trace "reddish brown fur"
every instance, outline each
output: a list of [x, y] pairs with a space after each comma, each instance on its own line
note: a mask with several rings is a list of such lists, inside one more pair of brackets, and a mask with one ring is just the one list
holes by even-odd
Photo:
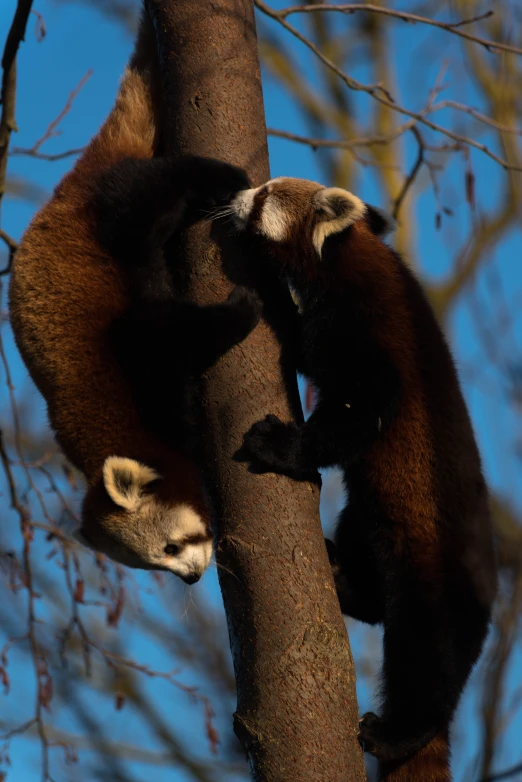
[[358, 221], [347, 235], [342, 256], [344, 263], [337, 271], [337, 281], [348, 286], [371, 285], [376, 289], [369, 296], [370, 300], [379, 301], [383, 318], [374, 321], [376, 341], [383, 346], [397, 368], [408, 393], [404, 398], [400, 416], [393, 421], [385, 438], [375, 443], [367, 459], [373, 468], [373, 478], [392, 518], [399, 522], [395, 532], [394, 544], [399, 550], [406, 542], [401, 533], [407, 533], [407, 544], [416, 548], [416, 561], [419, 567], [437, 570], [440, 566], [440, 547], [438, 543], [436, 488], [433, 483], [433, 438], [427, 412], [425, 392], [415, 354], [417, 339], [398, 261], [387, 245], [374, 236], [363, 221]]
[[451, 782], [449, 741], [447, 731], [443, 731], [412, 757], [402, 763], [381, 764], [379, 771], [379, 782]]
[[57, 188], [49, 203], [37, 214], [26, 233], [16, 255], [10, 290], [10, 313], [18, 347], [37, 385], [47, 401], [50, 420], [58, 441], [71, 462], [84, 473], [92, 490], [100, 484], [103, 461], [110, 455], [126, 456], [155, 466], [165, 479], [163, 492], [174, 485], [177, 502], [191, 503], [199, 513], [206, 516], [198, 473], [194, 464], [178, 452], [166, 447], [159, 439], [144, 428], [137, 413], [130, 386], [114, 358], [107, 340], [107, 328], [124, 312], [130, 301], [125, 278], [121, 268], [100, 246], [95, 238], [87, 203], [90, 182], [110, 166], [127, 157], [150, 159], [155, 151], [157, 68], [153, 30], [144, 15], [135, 51], [121, 85], [114, 109], [79, 161]]
[[235, 218], [286, 273], [298, 306], [296, 362], [317, 388], [317, 404], [310, 418], [302, 425], [286, 424], [271, 415], [256, 423], [245, 436], [245, 449], [258, 469], [277, 471], [301, 479], [313, 467], [341, 466], [349, 499], [339, 518], [334, 545], [328, 544], [342, 611], [362, 621], [384, 624], [384, 653], [381, 715], [366, 714], [361, 721], [360, 739], [365, 749], [388, 764], [382, 771], [382, 779], [442, 782], [450, 778], [447, 730], [472, 667], [479, 656], [488, 626], [497, 584], [487, 492], [473, 432], [451, 355], [421, 286], [401, 258], [381, 240], [386, 224], [382, 217], [351, 194], [302, 180], [274, 180], [251, 195], [238, 196], [234, 202]]

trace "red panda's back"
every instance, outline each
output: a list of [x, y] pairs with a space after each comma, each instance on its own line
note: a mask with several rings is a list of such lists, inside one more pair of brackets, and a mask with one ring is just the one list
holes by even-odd
[[91, 221], [88, 205], [90, 185], [107, 167], [125, 157], [150, 158], [154, 152], [156, 122], [152, 96], [155, 86], [153, 55], [146, 56], [150, 40], [148, 21], [143, 19], [135, 53], [126, 71], [113, 109], [106, 122], [71, 171], [60, 184], [51, 199], [35, 217], [24, 236], [14, 261], [10, 287], [10, 317], [17, 345], [32, 377], [48, 403], [49, 416], [59, 442], [69, 459], [90, 478], [98, 472], [105, 456], [117, 453], [144, 459], [157, 447], [143, 431], [136, 413], [130, 388], [111, 351], [106, 330], [122, 313], [129, 303], [124, 271], [99, 245]]

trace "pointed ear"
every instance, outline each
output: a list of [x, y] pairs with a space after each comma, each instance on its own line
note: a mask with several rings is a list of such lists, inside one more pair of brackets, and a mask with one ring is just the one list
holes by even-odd
[[325, 240], [329, 235], [341, 232], [357, 221], [363, 218], [366, 212], [366, 206], [361, 199], [347, 191], [340, 188], [325, 188], [317, 192], [314, 198], [314, 204], [317, 220], [313, 235], [313, 243], [319, 255]]
[[103, 479], [105, 488], [111, 499], [119, 506], [131, 511], [135, 511], [143, 501], [146, 495], [144, 491], [145, 487], [160, 477], [153, 469], [132, 459], [121, 457], [111, 456], [106, 459], [103, 469]]
[[369, 227], [373, 234], [381, 238], [395, 231], [397, 227], [397, 224], [393, 217], [379, 208], [368, 205], [366, 205], [366, 213], [365, 217]]

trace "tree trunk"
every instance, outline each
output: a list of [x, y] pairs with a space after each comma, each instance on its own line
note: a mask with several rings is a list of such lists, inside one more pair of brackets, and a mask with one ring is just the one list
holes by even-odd
[[[285, 420], [302, 418], [294, 370], [279, 341], [289, 294], [268, 270], [260, 268], [254, 280], [265, 301], [265, 319], [243, 344], [232, 350], [204, 376], [201, 393], [205, 478], [216, 521], [218, 570], [228, 623], [238, 694], [234, 727], [247, 755], [253, 779], [268, 782], [346, 782], [367, 779], [356, 735], [358, 714], [352, 658], [329, 567], [318, 515], [319, 487], [273, 475], [255, 475], [233, 458], [251, 424], [271, 411]], [[256, 184], [269, 179], [268, 157], [253, 5], [252, 0], [147, 0], [158, 38], [164, 94], [170, 102], [162, 123], [163, 150], [173, 156], [190, 153], [223, 159], [246, 168]], [[188, 230], [183, 245], [183, 271], [177, 282], [196, 302], [205, 303], [225, 300], [233, 283], [254, 282], [252, 251], [233, 238], [216, 243], [207, 223]]]

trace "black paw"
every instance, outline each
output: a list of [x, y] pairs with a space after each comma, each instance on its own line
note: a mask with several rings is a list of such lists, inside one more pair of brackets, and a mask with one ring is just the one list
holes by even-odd
[[254, 424], [248, 432], [244, 435], [242, 447], [236, 452], [235, 457], [237, 461], [250, 461], [249, 470], [254, 473], [261, 473], [272, 472], [285, 475], [299, 481], [308, 481], [320, 484], [320, 478], [316, 469], [301, 465], [300, 457], [300, 428], [294, 423], [284, 423], [276, 416], [268, 414], [263, 420]]
[[368, 712], [361, 719], [359, 723], [359, 732], [358, 739], [364, 752], [371, 754], [381, 762], [391, 762], [401, 760], [417, 752], [431, 740], [437, 731], [433, 730], [423, 731], [416, 735], [412, 735], [404, 732], [396, 721], [383, 720], [373, 713]]
[[229, 295], [227, 301], [228, 306], [232, 308], [235, 314], [238, 318], [242, 326], [242, 334], [241, 339], [245, 338], [255, 327], [259, 321], [263, 310], [263, 304], [261, 300], [255, 292], [244, 287], [240, 286], [235, 286]]
[[192, 199], [198, 207], [207, 209], [228, 203], [238, 191], [251, 188], [251, 184], [246, 172], [238, 167], [219, 160], [194, 156], [186, 158], [183, 164], [188, 178]]
[[296, 424], [284, 423], [276, 416], [269, 414], [262, 421], [256, 422], [244, 436], [244, 448], [251, 458], [273, 468], [277, 467], [284, 453], [287, 449], [289, 440], [297, 430]]
[[367, 712], [361, 719], [359, 723], [359, 729], [358, 740], [364, 752], [371, 754], [383, 760], [387, 759], [381, 757], [382, 743], [382, 738], [380, 728], [381, 721], [378, 716], [371, 712]]

